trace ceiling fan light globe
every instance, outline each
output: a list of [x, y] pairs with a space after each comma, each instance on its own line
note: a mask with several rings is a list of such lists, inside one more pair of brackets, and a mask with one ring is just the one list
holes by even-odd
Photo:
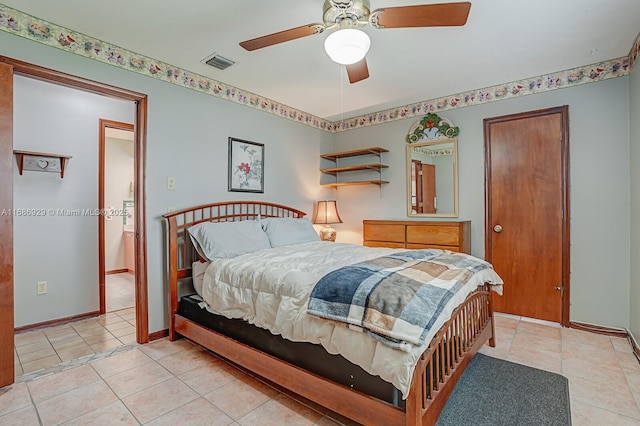
[[360, 30], [348, 28], [336, 31], [327, 37], [324, 44], [325, 50], [329, 57], [335, 62], [344, 65], [351, 65], [363, 59], [367, 53], [370, 47], [370, 38], [366, 33]]

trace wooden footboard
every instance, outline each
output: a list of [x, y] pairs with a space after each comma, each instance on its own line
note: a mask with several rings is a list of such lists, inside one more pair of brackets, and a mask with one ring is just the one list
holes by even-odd
[[422, 355], [414, 372], [411, 389], [406, 406], [407, 425], [435, 425], [439, 415], [444, 407], [449, 396], [470, 360], [485, 342], [490, 340], [490, 344], [494, 346], [494, 326], [489, 285], [485, 284], [469, 296], [453, 313], [451, 318], [443, 326], [434, 337], [428, 348]]
[[178, 279], [190, 277], [190, 269], [194, 254], [185, 231], [189, 226], [204, 221], [246, 220], [258, 217], [303, 217], [303, 212], [275, 204], [256, 202], [231, 202], [211, 204], [165, 215], [168, 221], [168, 253], [170, 297], [170, 340], [183, 336], [270, 381], [355, 421], [365, 424], [408, 425], [434, 425], [449, 396], [470, 360], [485, 342], [494, 343], [494, 326], [489, 285], [480, 286], [453, 312], [452, 316], [437, 333], [421, 357], [415, 369], [405, 410], [322, 377], [225, 336], [190, 320], [178, 314]]

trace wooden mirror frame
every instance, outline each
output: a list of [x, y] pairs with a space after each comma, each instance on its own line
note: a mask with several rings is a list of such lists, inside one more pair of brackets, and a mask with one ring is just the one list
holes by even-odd
[[[447, 139], [438, 139], [413, 143], [406, 145], [406, 152], [407, 187], [407, 217], [458, 217], [458, 171], [457, 162], [458, 158], [457, 151], [457, 138], [449, 138]], [[412, 201], [412, 171], [414, 167], [411, 156], [412, 149], [416, 147], [427, 147], [443, 144], [453, 144], [453, 189], [453, 211], [449, 211], [442, 213], [414, 213]]]

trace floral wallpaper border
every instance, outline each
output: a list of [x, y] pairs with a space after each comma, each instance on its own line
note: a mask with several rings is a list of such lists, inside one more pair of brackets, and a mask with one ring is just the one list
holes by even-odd
[[0, 30], [12, 34], [124, 69], [214, 96], [226, 100], [267, 112], [323, 130], [329, 130], [333, 127], [331, 122], [269, 99], [224, 83], [125, 49], [109, 43], [48, 22], [0, 4]]
[[539, 93], [623, 76], [629, 74], [628, 57], [608, 61], [542, 76], [535, 77], [447, 96], [439, 98], [420, 102], [360, 116], [333, 123], [337, 127], [332, 131], [337, 132], [423, 115], [434, 112], [439, 112]]
[[0, 30], [143, 75], [191, 89], [333, 133], [419, 116], [433, 112], [450, 110], [564, 88], [628, 75], [637, 61], [640, 51], [640, 33], [636, 39], [628, 55], [620, 58], [549, 74], [419, 102], [334, 122], [316, 116], [233, 86], [218, 81], [127, 50], [123, 48], [45, 21], [0, 4]]

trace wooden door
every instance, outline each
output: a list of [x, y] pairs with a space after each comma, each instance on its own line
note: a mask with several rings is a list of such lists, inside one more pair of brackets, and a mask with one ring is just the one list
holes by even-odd
[[486, 168], [486, 256], [505, 283], [503, 296], [493, 296], [495, 311], [561, 323], [567, 326], [569, 322], [569, 249], [568, 156], [568, 108], [564, 106], [550, 109], [488, 119], [484, 120]]
[[422, 181], [420, 178], [421, 172], [421, 162], [417, 160], [412, 160], [412, 174], [411, 178], [412, 186], [412, 206], [415, 213], [422, 213], [423, 200], [422, 197], [422, 187], [421, 189]]
[[423, 208], [422, 213], [432, 214], [436, 214], [436, 183], [435, 166], [431, 164], [427, 164], [421, 163], [421, 172]]
[[13, 165], [14, 158], [13, 153], [13, 71], [12, 66], [0, 63], [0, 125], [0, 179], [1, 183], [0, 188], [0, 349], [0, 388], [14, 382], [14, 319], [13, 300], [14, 296], [13, 281], [13, 199], [12, 195]]

